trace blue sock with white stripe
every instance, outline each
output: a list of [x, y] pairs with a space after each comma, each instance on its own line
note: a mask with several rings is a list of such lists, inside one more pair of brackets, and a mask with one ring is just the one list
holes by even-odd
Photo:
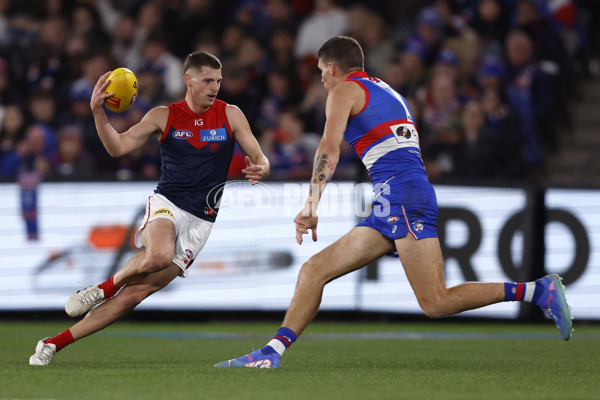
[[283, 355], [284, 351], [296, 341], [297, 337], [295, 333], [290, 329], [285, 327], [281, 327], [271, 341], [264, 347], [260, 350], [265, 354], [269, 354], [276, 351], [279, 355]]
[[542, 294], [544, 289], [542, 285], [536, 282], [517, 283], [506, 282], [504, 285], [505, 293], [505, 297], [504, 301], [519, 301], [536, 303], [538, 299]]

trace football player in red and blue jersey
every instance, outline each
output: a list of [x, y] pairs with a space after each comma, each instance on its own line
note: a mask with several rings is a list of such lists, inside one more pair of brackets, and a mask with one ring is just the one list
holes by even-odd
[[504, 301], [526, 301], [536, 303], [558, 325], [563, 340], [569, 340], [571, 333], [571, 318], [560, 277], [553, 274], [529, 283], [489, 283], [471, 282], [448, 288], [445, 283], [442, 255], [436, 229], [438, 209], [435, 192], [428, 180], [421, 158], [418, 130], [405, 99], [388, 85], [379, 79], [370, 77], [364, 72], [362, 48], [354, 38], [340, 36], [330, 39], [319, 50], [318, 66], [322, 73], [322, 81], [328, 92], [326, 107], [326, 122], [322, 139], [316, 152], [310, 192], [304, 208], [295, 218], [297, 243], [302, 244], [304, 235], [311, 231], [313, 241], [317, 240], [317, 207], [324, 189], [333, 176], [339, 158], [341, 141], [345, 139], [355, 150], [369, 172], [374, 186], [373, 213], [337, 241], [309, 259], [301, 268], [294, 295], [281, 327], [271, 341], [263, 348], [241, 357], [215, 364], [219, 367], [279, 368], [282, 354], [298, 337], [318, 312], [324, 286], [330, 281], [367, 265], [385, 255], [397, 253], [420, 306], [428, 317], [437, 318]]
[[106, 281], [79, 291], [68, 299], [65, 310], [72, 318], [88, 313], [85, 318], [58, 335], [40, 340], [30, 360], [31, 365], [48, 365], [58, 351], [73, 342], [108, 326], [127, 314], [144, 299], [167, 285], [178, 276], [186, 277], [189, 268], [206, 242], [217, 215], [222, 186], [225, 182], [236, 142], [245, 154], [245, 167], [242, 172], [251, 184], [256, 184], [269, 174], [269, 163], [252, 133], [246, 117], [239, 108], [217, 99], [222, 78], [220, 61], [213, 55], [205, 52], [194, 52], [185, 59], [183, 79], [188, 89], [182, 101], [151, 109], [140, 122], [121, 134], [111, 126], [103, 107], [104, 101], [113, 94], [105, 94], [110, 71], [99, 78], [95, 86], [90, 103], [99, 137], [109, 154], [115, 158], [138, 149], [154, 137], [160, 144], [162, 166], [160, 180], [154, 194], [149, 197], [143, 222], [135, 236], [136, 246], [145, 248], [133, 256], [116, 274]]

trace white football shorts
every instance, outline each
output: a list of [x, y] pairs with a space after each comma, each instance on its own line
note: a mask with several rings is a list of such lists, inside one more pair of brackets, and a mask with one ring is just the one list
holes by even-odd
[[175, 227], [176, 234], [174, 254], [173, 262], [181, 268], [180, 277], [186, 277], [189, 268], [204, 246], [210, 234], [213, 223], [199, 218], [177, 207], [163, 195], [156, 193], [149, 197], [144, 218], [141, 225], [137, 231], [135, 237], [135, 245], [139, 248], [143, 247], [142, 238], [142, 232], [150, 221], [160, 218], [168, 219], [172, 221]]

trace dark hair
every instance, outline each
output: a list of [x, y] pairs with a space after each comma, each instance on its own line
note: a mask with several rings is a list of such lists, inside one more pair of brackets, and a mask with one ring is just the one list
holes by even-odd
[[188, 55], [184, 63], [184, 74], [191, 68], [200, 68], [204, 66], [214, 69], [222, 69], [222, 65], [218, 58], [212, 54], [202, 51], [197, 51]]
[[330, 39], [322, 45], [317, 54], [319, 59], [320, 59], [324, 62], [335, 62], [343, 72], [362, 71], [364, 70], [364, 55], [361, 47], [357, 40], [353, 38], [345, 36], [337, 36]]

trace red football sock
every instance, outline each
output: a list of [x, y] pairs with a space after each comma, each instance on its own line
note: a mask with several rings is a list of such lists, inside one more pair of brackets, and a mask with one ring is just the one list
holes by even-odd
[[115, 286], [114, 281], [114, 275], [104, 282], [99, 285], [99, 288], [103, 290], [105, 299], [108, 299], [112, 297], [119, 291], [122, 286]]
[[47, 343], [51, 343], [56, 345], [56, 350], [58, 351], [75, 341], [69, 329], [68, 329], [52, 338], [48, 339], [43, 342]]

